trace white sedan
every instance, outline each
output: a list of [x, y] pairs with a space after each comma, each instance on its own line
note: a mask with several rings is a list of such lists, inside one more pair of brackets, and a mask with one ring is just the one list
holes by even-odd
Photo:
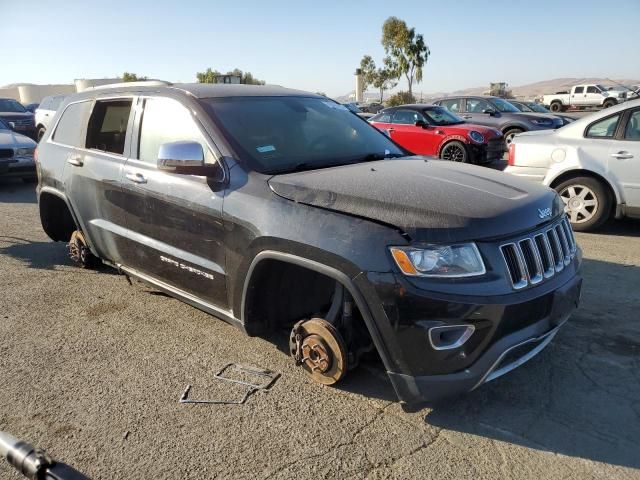
[[534, 131], [518, 134], [510, 145], [508, 165], [506, 172], [536, 181], [555, 189], [564, 201], [566, 211], [575, 230], [584, 231], [597, 228], [613, 215], [617, 218], [625, 216], [640, 218], [640, 100], [633, 100], [584, 117], [557, 130]]

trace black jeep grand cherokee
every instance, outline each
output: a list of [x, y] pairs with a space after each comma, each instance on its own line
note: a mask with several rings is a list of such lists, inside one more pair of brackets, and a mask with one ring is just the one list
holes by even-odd
[[72, 258], [85, 267], [101, 261], [256, 335], [279, 329], [289, 333], [290, 354], [312, 379], [328, 385], [341, 380], [366, 352], [378, 352], [401, 401], [431, 400], [472, 389], [511, 370], [542, 350], [577, 306], [581, 282], [578, 272], [582, 257], [557, 195], [551, 190], [496, 171], [413, 156], [343, 106], [321, 96], [275, 87], [235, 85], [176, 85], [154, 82], [95, 89], [67, 98], [38, 149], [39, 205], [43, 228], [53, 240], [68, 242]]

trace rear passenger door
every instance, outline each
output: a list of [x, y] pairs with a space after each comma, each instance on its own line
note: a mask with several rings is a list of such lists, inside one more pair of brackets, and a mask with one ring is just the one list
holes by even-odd
[[[116, 263], [120, 262], [127, 242], [120, 184], [121, 173], [125, 162], [130, 140], [128, 134], [131, 130], [133, 97], [96, 99], [91, 110], [91, 101], [68, 105], [53, 136], [54, 143], [58, 141], [60, 128], [68, 112], [73, 113], [72, 107], [92, 111], [87, 121], [83, 121], [81, 136], [84, 140], [79, 148], [68, 149], [65, 170], [65, 189], [74, 210], [81, 220], [82, 228], [95, 252], [99, 257]], [[86, 112], [78, 112], [78, 115], [86, 115]]]
[[127, 222], [132, 247], [126, 252], [125, 265], [164, 283], [183, 293], [191, 294], [208, 303], [223, 308], [227, 308], [225, 261], [222, 216], [223, 193], [210, 186], [207, 177], [172, 173], [157, 168], [158, 148], [164, 143], [180, 141], [197, 141], [203, 146], [206, 162], [214, 164], [216, 160], [200, 125], [190, 110], [175, 99], [153, 96], [140, 99], [137, 109], [132, 154], [125, 166], [123, 180], [123, 191], [126, 198]]

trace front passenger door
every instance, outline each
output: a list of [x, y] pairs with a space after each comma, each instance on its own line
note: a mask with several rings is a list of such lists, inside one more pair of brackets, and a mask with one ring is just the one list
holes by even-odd
[[215, 306], [227, 308], [225, 261], [222, 216], [223, 193], [210, 184], [206, 177], [168, 172], [158, 168], [157, 161], [160, 144], [179, 141], [196, 141], [202, 145], [206, 162], [214, 164], [216, 160], [200, 127], [189, 109], [176, 100], [163, 97], [141, 98], [137, 110], [135, 143], [132, 148], [132, 154], [125, 166], [122, 184], [128, 210], [127, 221], [132, 247], [127, 253], [126, 265], [164, 283], [181, 293], [186, 293]]
[[425, 143], [425, 138], [426, 130], [420, 126], [414, 125], [418, 121], [426, 122], [424, 116], [417, 111], [406, 109], [397, 109], [392, 116], [392, 128], [388, 129], [391, 134], [392, 139], [410, 151], [417, 154], [428, 154]]

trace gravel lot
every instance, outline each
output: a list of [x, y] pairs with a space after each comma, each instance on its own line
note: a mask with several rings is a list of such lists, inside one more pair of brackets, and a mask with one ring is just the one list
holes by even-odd
[[[311, 474], [320, 478], [393, 478], [640, 479], [640, 293], [640, 221], [615, 222], [600, 234], [577, 234], [585, 255], [583, 305], [544, 352], [521, 368], [469, 394], [432, 408], [406, 413], [395, 400], [392, 388], [376, 364], [364, 365], [339, 389], [310, 384], [282, 351], [266, 339], [246, 337], [235, 328], [139, 283], [130, 284], [112, 270], [82, 271], [70, 265], [64, 244], [52, 243], [41, 230], [33, 187], [0, 179], [0, 429], [38, 445], [96, 479], [187, 478], [305, 478]], [[194, 383], [194, 395], [221, 395], [226, 392], [213, 388], [212, 374], [229, 361], [270, 368], [283, 374], [269, 392], [254, 395], [244, 406], [210, 406], [182, 405], [177, 402], [187, 383]], [[19, 478], [10, 468], [0, 463], [0, 478]]]

